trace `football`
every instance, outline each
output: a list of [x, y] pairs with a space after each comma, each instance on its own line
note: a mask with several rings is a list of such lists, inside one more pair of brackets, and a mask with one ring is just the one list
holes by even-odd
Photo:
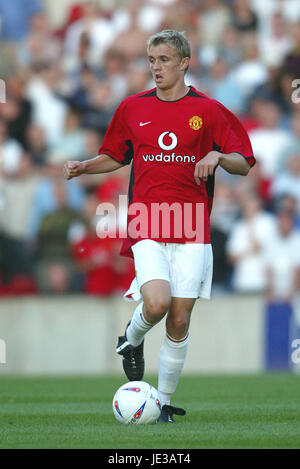
[[143, 381], [131, 381], [121, 386], [114, 395], [112, 406], [113, 404], [113, 411], [116, 418], [121, 424], [151, 424], [156, 423], [161, 411], [161, 407], [157, 390], [151, 385]]

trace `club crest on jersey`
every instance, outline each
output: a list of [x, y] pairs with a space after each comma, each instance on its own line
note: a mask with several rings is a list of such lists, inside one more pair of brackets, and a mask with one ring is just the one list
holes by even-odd
[[193, 117], [189, 119], [189, 126], [194, 130], [199, 130], [203, 125], [203, 121], [201, 117], [197, 116], [193, 116]]

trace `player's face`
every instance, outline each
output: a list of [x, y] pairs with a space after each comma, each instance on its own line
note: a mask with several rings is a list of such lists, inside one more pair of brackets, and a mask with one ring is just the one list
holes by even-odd
[[160, 44], [152, 47], [148, 51], [148, 58], [150, 65], [150, 69], [154, 80], [156, 84], [157, 88], [164, 89], [169, 89], [173, 87], [177, 82], [183, 79], [184, 74], [184, 70], [186, 66], [188, 58], [181, 61], [178, 57], [174, 48], [166, 44]]

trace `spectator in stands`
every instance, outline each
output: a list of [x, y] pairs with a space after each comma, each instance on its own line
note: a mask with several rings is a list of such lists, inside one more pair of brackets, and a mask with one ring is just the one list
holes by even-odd
[[[56, 154], [50, 154], [47, 163], [47, 165], [44, 170], [44, 175], [39, 180], [34, 195], [33, 203], [31, 209], [28, 221], [29, 229], [28, 227], [29, 239], [33, 244], [36, 241], [40, 228], [41, 221], [45, 215], [55, 212], [58, 208], [58, 200], [55, 193], [55, 188], [58, 182], [61, 181], [61, 162], [60, 155], [58, 155], [58, 160]], [[75, 182], [74, 184], [65, 184], [66, 194], [66, 204], [69, 209], [78, 212], [81, 210], [84, 199], [84, 190], [80, 184]]]
[[266, 99], [260, 107], [260, 113], [259, 118], [262, 127], [254, 130], [249, 134], [254, 153], [257, 159], [261, 164], [261, 168], [263, 176], [270, 179], [274, 177], [279, 167], [279, 163], [283, 150], [289, 143], [291, 139], [291, 133], [288, 131], [281, 128], [280, 125], [281, 112], [279, 106], [269, 99]]
[[[103, 139], [103, 135], [96, 130], [98, 129], [88, 128], [84, 128], [84, 150], [83, 154], [85, 159], [94, 157], [97, 154], [100, 147]], [[80, 184], [83, 189], [85, 194], [92, 194], [102, 182], [104, 180], [108, 177], [106, 174], [101, 175], [82, 175], [81, 179]]]
[[261, 61], [257, 41], [255, 37], [250, 36], [243, 41], [241, 45], [243, 53], [243, 57], [241, 63], [236, 66], [232, 71], [233, 77], [240, 91], [244, 96], [245, 98], [249, 98], [257, 86], [264, 84], [268, 79], [268, 73], [265, 64]]
[[259, 18], [259, 31], [261, 35], [269, 35], [271, 28], [272, 15], [277, 12], [280, 12], [286, 21], [289, 22], [298, 21], [300, 18], [300, 5], [298, 0], [263, 0], [265, 1], [257, 0], [252, 0], [251, 3], [253, 9], [257, 14]]
[[283, 212], [289, 212], [293, 218], [294, 220], [294, 225], [297, 230], [300, 230], [300, 215], [298, 211], [298, 200], [293, 196], [288, 194], [284, 194], [276, 201], [275, 208], [276, 213]]
[[0, 214], [1, 241], [2, 259], [2, 265], [0, 269], [2, 273], [2, 281], [6, 284], [7, 290], [16, 293], [32, 293], [35, 289], [33, 279], [32, 254], [27, 244], [28, 234], [28, 218], [31, 208], [33, 200], [33, 196], [37, 183], [37, 176], [33, 170], [31, 159], [28, 154], [22, 153], [15, 169], [8, 174], [3, 180], [1, 186], [3, 201], [3, 205]]
[[[0, 253], [3, 274], [9, 279], [5, 292], [34, 291], [34, 286], [15, 283], [15, 276], [9, 256], [22, 264], [24, 257], [16, 248], [15, 239], [26, 247], [37, 240], [41, 220], [50, 220], [53, 228], [58, 227], [56, 187], [61, 180], [61, 161], [67, 158], [89, 158], [95, 156], [115, 108], [124, 97], [155, 86], [149, 78], [148, 66], [143, 59], [148, 35], [162, 28], [173, 28], [186, 31], [191, 41], [193, 52], [187, 79], [188, 83], [209, 94], [240, 114], [252, 141], [257, 162], [249, 177], [237, 180], [218, 169], [216, 176], [219, 180], [211, 219], [215, 258], [215, 282], [222, 287], [226, 286], [230, 269], [224, 252], [228, 237], [237, 236], [238, 257], [244, 253], [240, 233], [251, 231], [250, 226], [265, 227], [270, 216], [260, 209], [258, 215], [235, 220], [240, 205], [247, 213], [245, 197], [259, 196], [264, 207], [273, 210], [279, 206], [292, 212], [296, 226], [300, 226], [298, 207], [298, 176], [293, 163], [286, 158], [300, 151], [300, 105], [292, 102], [293, 80], [299, 78], [300, 10], [299, 0], [154, 0], [136, 0], [128, 2], [105, 2], [105, 9], [100, 10], [103, 1], [81, 0], [67, 3], [50, 0], [0, 0], [0, 14], [2, 18], [0, 76], [6, 81], [7, 103], [0, 105], [0, 220], [3, 224]], [[65, 209], [80, 213], [84, 203], [96, 194], [99, 202], [121, 185], [106, 175], [93, 175], [67, 184]], [[252, 228], [254, 242], [247, 236], [245, 248], [257, 252], [239, 259], [233, 264], [235, 281], [239, 268], [246, 283], [248, 264], [250, 279], [258, 265], [265, 239]], [[111, 265], [105, 266], [113, 272], [115, 288], [123, 289], [130, 276], [128, 264], [121, 264], [122, 258], [111, 253], [118, 249], [117, 242], [108, 248]], [[53, 291], [63, 291], [73, 287], [68, 270], [57, 263], [48, 269]], [[71, 224], [72, 245], [79, 242], [79, 226]], [[77, 252], [79, 265], [85, 254]], [[123, 195], [128, 192], [127, 182], [122, 189]]]
[[18, 168], [20, 161], [22, 153], [22, 148], [20, 144], [15, 140], [8, 137], [7, 132], [7, 126], [4, 120], [0, 117], [0, 182], [2, 177], [6, 177], [16, 172]]
[[291, 144], [300, 146], [300, 108], [299, 110], [295, 110], [292, 114], [291, 118], [292, 136], [292, 140]]
[[119, 251], [116, 245], [116, 240], [111, 238], [100, 239], [97, 235], [96, 230], [96, 224], [98, 219], [95, 215], [97, 206], [99, 202], [95, 196], [91, 195], [86, 198], [84, 212], [89, 221], [88, 221], [85, 232], [81, 239], [72, 244], [73, 257], [79, 271], [84, 274], [84, 279], [83, 288], [85, 292], [89, 294], [107, 296], [114, 293], [117, 279], [114, 266], [119, 256]]
[[84, 156], [85, 145], [84, 138], [84, 130], [80, 126], [80, 114], [75, 110], [69, 107], [66, 117], [63, 131], [56, 141], [54, 141], [50, 148], [50, 153], [59, 154], [62, 156], [62, 160], [64, 161], [67, 159], [81, 160]]
[[300, 146], [298, 153], [291, 153], [285, 161], [285, 165], [284, 170], [280, 172], [275, 176], [271, 189], [273, 197], [277, 200], [284, 195], [290, 195], [294, 197], [297, 201], [297, 210], [300, 215]]
[[44, 129], [39, 126], [35, 124], [31, 124], [27, 130], [26, 135], [25, 144], [25, 148], [34, 166], [42, 167], [46, 164], [48, 148], [46, 142]]
[[198, 22], [198, 31], [200, 43], [205, 46], [217, 46], [220, 42], [223, 34], [226, 28], [230, 24], [231, 18], [231, 13], [229, 9], [222, 1], [218, 0], [203, 0], [200, 11]]
[[74, 75], [71, 79], [72, 84], [70, 84], [70, 88], [68, 92], [65, 96], [69, 103], [71, 107], [82, 113], [88, 110], [90, 106], [89, 97], [90, 90], [93, 86], [97, 79], [95, 73], [92, 68], [84, 64], [79, 71], [78, 76]]
[[230, 73], [226, 64], [224, 60], [218, 57], [214, 62], [210, 68], [209, 73], [207, 79], [204, 83], [205, 88], [211, 97], [221, 102], [234, 113], [239, 114], [245, 106], [245, 102], [244, 97], [240, 91], [234, 78]]
[[248, 0], [233, 0], [232, 22], [234, 27], [242, 33], [255, 32], [257, 28], [258, 24], [258, 18], [255, 12], [252, 10]]
[[245, 128], [248, 133], [256, 129], [262, 128], [261, 110], [264, 105], [264, 99], [258, 98], [254, 95], [248, 101], [247, 107], [243, 109], [243, 114], [242, 112], [241, 120]]
[[77, 53], [78, 54], [70, 55], [64, 54], [62, 64], [63, 68], [68, 75], [71, 81], [76, 82], [71, 84], [72, 88], [77, 85], [80, 78], [80, 73], [85, 69], [96, 69], [90, 56], [90, 50], [91, 44], [89, 36], [87, 32], [82, 32], [79, 39], [79, 43]]
[[293, 103], [293, 99], [291, 99], [291, 88], [299, 94], [299, 90], [294, 90], [295, 86], [293, 86], [294, 82], [298, 75], [295, 75], [291, 72], [287, 71], [283, 65], [279, 70], [278, 78], [279, 92], [281, 96], [281, 101], [283, 105], [283, 109], [286, 114], [285, 118], [289, 121], [290, 119], [290, 115], [294, 108], [295, 112], [299, 108]]
[[8, 136], [17, 141], [24, 147], [26, 136], [26, 132], [32, 118], [32, 105], [25, 95], [25, 84], [24, 79], [17, 75], [8, 76], [6, 90], [6, 104], [0, 106], [0, 114], [6, 122]]
[[300, 232], [295, 229], [293, 216], [290, 211], [282, 210], [277, 214], [277, 224], [275, 234], [269, 240], [264, 253], [264, 259], [266, 267], [267, 275], [266, 295], [269, 302], [278, 302], [291, 303], [294, 298], [296, 293], [300, 290]]
[[[149, 35], [160, 29], [164, 21], [166, 11], [164, 8], [164, 1], [153, 0], [142, 2], [139, 0], [131, 0], [131, 1], [115, 11], [113, 17], [114, 26], [118, 34], [128, 33], [137, 26], [139, 30], [143, 30]], [[174, 4], [173, 0], [168, 2]]]
[[35, 70], [36, 72], [28, 82], [26, 95], [33, 105], [33, 122], [37, 124], [43, 128], [45, 132], [47, 144], [52, 144], [62, 135], [68, 108], [66, 104], [56, 94], [56, 88], [60, 79], [59, 68], [55, 63], [41, 63]]
[[242, 58], [241, 42], [241, 33], [231, 26], [228, 26], [225, 30], [223, 34], [221, 42], [218, 48], [218, 54], [225, 62], [230, 68], [236, 65], [240, 62]]
[[98, 130], [101, 133], [105, 133], [109, 125], [112, 118], [115, 107], [112, 85], [108, 80], [95, 80], [91, 85], [88, 91], [87, 100], [88, 98], [88, 106], [82, 114], [82, 125], [86, 127], [91, 127]]
[[83, 16], [68, 27], [66, 34], [64, 48], [66, 56], [78, 56], [78, 51], [82, 34], [85, 33], [88, 35], [89, 47], [89, 53], [90, 65], [98, 66], [103, 62], [106, 51], [109, 48], [113, 41], [116, 33], [113, 22], [101, 15], [98, 5], [91, 0], [87, 0], [82, 3], [82, 10]]
[[[111, 248], [115, 253], [119, 253], [121, 248], [121, 242], [120, 238], [122, 233], [126, 232], [127, 220], [127, 207], [122, 206], [119, 198], [121, 194], [127, 201], [128, 187], [128, 182], [130, 175], [130, 168], [127, 166], [118, 171], [118, 175], [110, 175], [97, 187], [96, 194], [99, 202], [109, 202], [115, 208], [113, 216], [116, 217], [116, 223], [117, 239], [112, 239]], [[134, 270], [134, 263], [127, 259], [120, 256], [118, 256], [114, 262], [115, 288], [115, 292], [124, 293], [129, 287], [135, 275]], [[102, 224], [97, 226], [97, 234], [100, 235], [102, 227], [107, 224]], [[115, 222], [113, 217], [113, 226]], [[107, 219], [111, 216], [108, 214]]]
[[281, 11], [277, 11], [272, 14], [271, 21], [271, 30], [269, 34], [262, 37], [260, 43], [260, 54], [263, 61], [266, 64], [273, 67], [279, 67], [282, 65], [285, 58], [287, 54], [290, 50], [292, 46], [290, 38], [288, 34], [288, 26], [283, 16], [280, 12]]
[[113, 48], [112, 48], [107, 51], [104, 64], [103, 71], [105, 76], [110, 83], [112, 88], [113, 101], [114, 105], [118, 105], [126, 95], [127, 91], [128, 83], [128, 78], [126, 75], [127, 68], [126, 57], [119, 51]]
[[289, 155], [293, 153], [299, 153], [300, 149], [300, 107], [298, 110], [297, 108], [289, 115], [290, 121], [291, 132], [289, 133], [289, 137], [288, 141], [285, 141], [285, 145], [281, 148], [281, 154], [279, 158], [277, 168], [278, 172], [285, 170], [286, 164], [286, 160]]
[[144, 61], [140, 60], [134, 62], [129, 66], [127, 74], [127, 81], [128, 85], [127, 90], [127, 94], [130, 95], [138, 93], [147, 89], [149, 89], [149, 83], [151, 79], [149, 72], [149, 65]]
[[54, 62], [61, 57], [62, 49], [60, 41], [54, 35], [51, 29], [45, 12], [38, 12], [31, 18], [29, 34], [23, 40], [18, 49], [18, 62], [26, 69], [42, 62]]
[[53, 211], [42, 216], [40, 223], [35, 246], [36, 268], [36, 279], [40, 292], [49, 293], [64, 293], [69, 291], [72, 286], [72, 279], [75, 273], [75, 269], [73, 263], [69, 240], [70, 233], [75, 224], [83, 223], [83, 218], [79, 212], [69, 207], [66, 186], [62, 180], [56, 180], [53, 185], [53, 195], [56, 207]]
[[265, 176], [262, 170], [262, 166], [261, 162], [257, 160], [254, 168], [253, 169], [253, 174], [251, 174], [251, 177], [243, 179], [237, 182], [235, 189], [235, 195], [238, 202], [242, 196], [243, 197], [244, 193], [250, 192], [254, 192], [261, 200], [264, 208], [268, 209], [273, 210], [273, 197], [271, 191], [271, 187], [273, 180]]
[[[284, 63], [283, 68], [292, 73], [298, 78], [299, 77], [300, 63], [300, 19], [298, 16], [298, 22], [290, 24], [290, 35], [292, 43], [291, 50], [287, 55]], [[297, 21], [293, 17], [292, 22]], [[300, 10], [300, 5], [298, 1], [298, 7]]]
[[241, 211], [241, 219], [235, 222], [230, 233], [227, 245], [227, 251], [229, 260], [233, 267], [232, 286], [237, 293], [254, 293], [263, 292], [266, 285], [266, 280], [264, 266], [264, 260], [263, 253], [271, 237], [273, 236], [275, 223], [272, 215], [263, 211], [260, 201], [256, 195], [251, 193], [244, 196]]
[[122, 259], [119, 254], [121, 244], [120, 240], [112, 237], [108, 237], [101, 239], [98, 235], [100, 226], [96, 227], [100, 217], [95, 216], [97, 207], [99, 203], [99, 197], [106, 202], [116, 202], [121, 187], [119, 178], [112, 177], [108, 179], [106, 183], [99, 187], [98, 196], [90, 195], [86, 198], [84, 208], [84, 214], [88, 222], [86, 229], [82, 237], [75, 242], [72, 243], [73, 257], [79, 271], [85, 274], [84, 283], [84, 291], [89, 294], [105, 296], [125, 292], [134, 276], [134, 271], [133, 262], [128, 259]]
[[127, 62], [133, 61], [139, 58], [144, 58], [145, 52], [145, 46], [149, 33], [147, 33], [143, 27], [139, 17], [140, 7], [140, 1], [133, 0], [131, 5], [128, 10], [130, 15], [130, 27], [125, 28], [116, 36], [113, 44], [113, 48], [117, 50], [125, 57]]
[[291, 74], [280, 68], [268, 67], [268, 80], [263, 84], [256, 87], [251, 97], [251, 100], [271, 101], [279, 107], [282, 114], [281, 117], [281, 123], [282, 127], [287, 128], [289, 127], [290, 114], [292, 109], [291, 93], [292, 85], [294, 78]]
[[4, 206], [2, 211], [1, 222], [2, 230], [6, 235], [19, 241], [25, 245], [28, 239], [28, 218], [33, 204], [34, 196], [38, 183], [38, 176], [34, 170], [30, 156], [26, 153], [23, 152], [20, 157], [18, 164], [13, 172], [11, 172], [2, 180], [2, 193], [4, 197]]
[[21, 41], [26, 35], [29, 29], [30, 21], [35, 14], [43, 10], [42, 2], [39, 0], [22, 0], [0, 0], [0, 10], [1, 24], [0, 37], [2, 41]]
[[24, 140], [24, 136], [23, 131], [28, 125], [28, 120], [29, 115], [21, 115], [22, 111], [19, 101], [7, 94], [6, 98], [6, 102], [4, 106], [1, 106], [1, 112], [0, 110], [1, 117], [5, 120], [7, 128], [8, 136], [22, 144], [23, 144]]
[[213, 210], [211, 216], [211, 236], [214, 258], [213, 281], [214, 291], [223, 291], [227, 289], [229, 285], [231, 268], [228, 259], [226, 251], [226, 245], [231, 228], [231, 227], [238, 217], [239, 212], [239, 208], [232, 185], [227, 181], [219, 180], [215, 190]]

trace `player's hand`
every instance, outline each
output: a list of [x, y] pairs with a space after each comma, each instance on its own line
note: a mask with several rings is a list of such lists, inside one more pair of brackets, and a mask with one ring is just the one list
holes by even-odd
[[73, 178], [73, 177], [77, 177], [84, 173], [84, 165], [82, 162], [78, 161], [68, 161], [64, 164], [63, 169], [63, 175], [65, 179], [69, 180]]
[[194, 177], [197, 185], [201, 185], [201, 179], [206, 182], [208, 178], [208, 176], [213, 176], [215, 168], [218, 166], [220, 157], [221, 157], [221, 153], [220, 153], [216, 151], [211, 151], [195, 165]]

